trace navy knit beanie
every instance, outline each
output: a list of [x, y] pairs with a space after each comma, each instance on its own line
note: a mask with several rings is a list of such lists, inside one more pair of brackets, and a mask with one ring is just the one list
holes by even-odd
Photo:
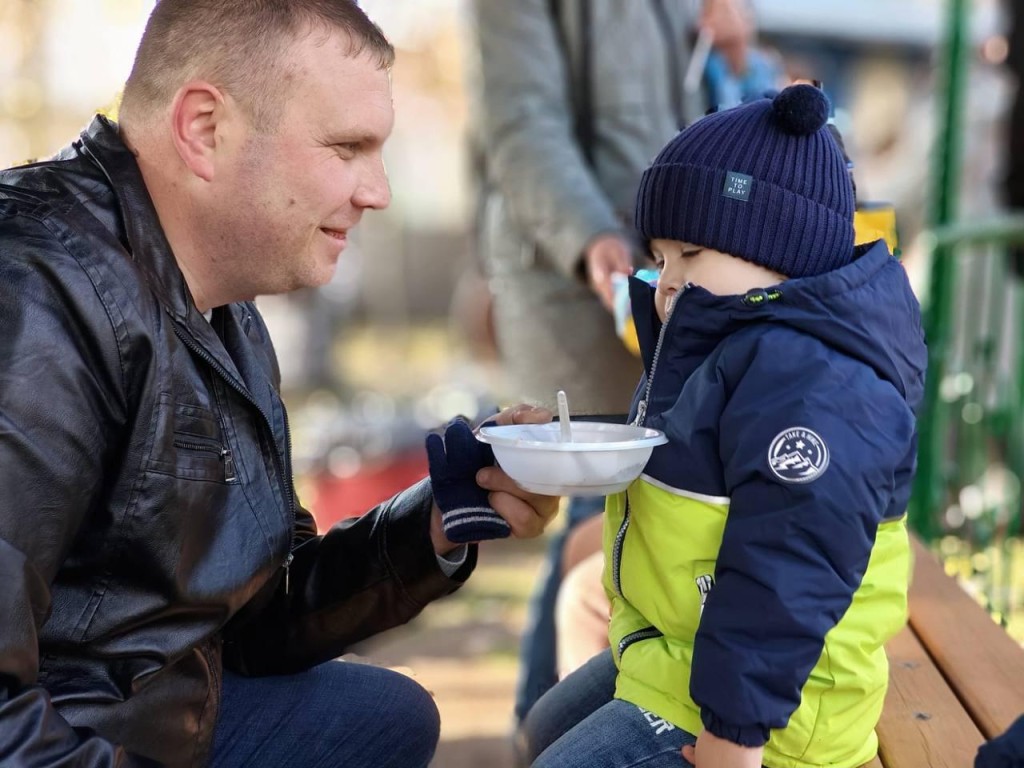
[[809, 85], [794, 85], [783, 90], [773, 98], [764, 98], [706, 116], [680, 132], [666, 145], [643, 174], [638, 192], [635, 216], [636, 229], [644, 239], [673, 239], [711, 248], [764, 266], [787, 277], [815, 276], [851, 262], [854, 248], [854, 193], [843, 153], [826, 126], [830, 104], [821, 90]]

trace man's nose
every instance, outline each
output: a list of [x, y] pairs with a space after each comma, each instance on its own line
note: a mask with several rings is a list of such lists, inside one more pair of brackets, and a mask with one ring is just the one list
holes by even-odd
[[382, 159], [378, 157], [368, 163], [365, 171], [361, 177], [353, 195], [353, 204], [363, 209], [384, 209], [390, 204], [391, 198], [390, 184], [385, 166]]

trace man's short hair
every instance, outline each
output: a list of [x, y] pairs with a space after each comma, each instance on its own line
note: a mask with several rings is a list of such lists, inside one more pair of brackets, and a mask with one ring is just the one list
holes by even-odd
[[389, 69], [394, 60], [394, 49], [379, 28], [366, 15], [354, 0], [158, 0], [145, 28], [125, 90], [120, 112], [123, 117], [140, 118], [168, 105], [181, 85], [193, 78], [208, 80], [240, 102], [258, 128], [269, 129], [277, 124], [277, 116], [283, 104], [289, 64], [284, 55], [287, 45], [305, 34], [328, 33], [340, 30], [349, 34], [352, 56], [367, 53], [375, 57], [381, 69]]

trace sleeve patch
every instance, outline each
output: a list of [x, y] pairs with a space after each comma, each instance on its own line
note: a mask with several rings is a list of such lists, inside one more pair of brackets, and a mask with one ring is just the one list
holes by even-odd
[[772, 440], [768, 453], [768, 463], [773, 474], [781, 480], [788, 483], [808, 483], [820, 477], [828, 467], [830, 459], [829, 450], [823, 439], [812, 430], [802, 427], [792, 427], [781, 432]]

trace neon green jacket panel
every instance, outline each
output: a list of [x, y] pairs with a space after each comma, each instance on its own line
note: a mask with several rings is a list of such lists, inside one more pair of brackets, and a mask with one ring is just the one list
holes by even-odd
[[[612, 600], [611, 644], [620, 671], [616, 696], [640, 705], [693, 734], [702, 730], [699, 708], [688, 695], [694, 640], [715, 562], [728, 511], [727, 499], [679, 495], [641, 478], [629, 488], [629, 520], [626, 515], [626, 492], [609, 499], [605, 533], [605, 586]], [[819, 765], [858, 766], [872, 758], [878, 746], [872, 729], [880, 714], [889, 674], [883, 644], [904, 625], [906, 617], [906, 588], [909, 572], [909, 549], [905, 519], [881, 523], [865, 576], [846, 614], [826, 637], [822, 654], [803, 687], [800, 704], [785, 728], [772, 730], [764, 755], [764, 764], [772, 768], [808, 768]]]

